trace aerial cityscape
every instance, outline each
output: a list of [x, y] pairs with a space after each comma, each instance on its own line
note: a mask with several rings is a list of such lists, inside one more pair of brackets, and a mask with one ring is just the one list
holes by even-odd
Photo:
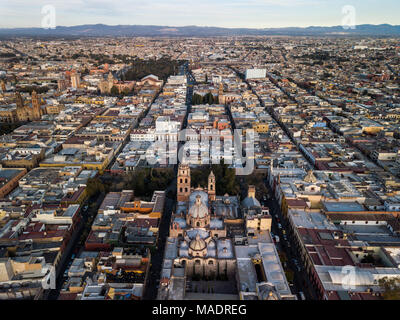
[[[176, 25], [167, 21], [113, 25], [87, 23], [53, 26], [52, 6], [39, 10], [37, 15], [49, 19], [37, 22], [4, 19], [0, 29], [0, 300], [204, 300], [236, 301], [263, 300], [400, 300], [400, 28], [392, 20], [352, 25], [352, 8], [338, 12], [338, 23], [316, 28], [296, 20], [296, 28], [284, 28], [276, 23], [270, 28], [242, 24], [213, 27]], [[4, 12], [11, 15], [17, 4], [9, 5]], [[342, 14], [351, 16], [344, 25], [340, 25]]]

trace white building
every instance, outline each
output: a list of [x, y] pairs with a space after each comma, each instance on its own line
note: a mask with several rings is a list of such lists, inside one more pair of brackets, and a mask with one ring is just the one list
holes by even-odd
[[266, 78], [266, 69], [247, 69], [245, 73], [245, 78], [246, 80], [251, 79], [259, 79]]

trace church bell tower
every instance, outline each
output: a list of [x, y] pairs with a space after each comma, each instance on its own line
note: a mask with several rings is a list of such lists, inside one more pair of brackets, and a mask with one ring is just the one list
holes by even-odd
[[177, 186], [177, 201], [179, 202], [183, 202], [188, 201], [190, 195], [191, 189], [190, 169], [191, 168], [187, 165], [180, 164], [178, 169]]
[[208, 178], [208, 192], [209, 200], [211, 201], [215, 201], [216, 199], [216, 195], [215, 180], [215, 176], [212, 171], [211, 172]]

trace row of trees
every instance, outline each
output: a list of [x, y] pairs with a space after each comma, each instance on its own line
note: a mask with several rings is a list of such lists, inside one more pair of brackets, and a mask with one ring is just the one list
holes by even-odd
[[23, 86], [25, 87], [21, 87], [18, 89], [20, 92], [24, 92], [27, 93], [32, 94], [33, 91], [35, 91], [39, 94], [45, 93], [49, 91], [49, 87], [47, 86]]
[[113, 86], [110, 91], [110, 95], [115, 97], [119, 97], [121, 98], [130, 94], [133, 93], [133, 90], [129, 90], [128, 88], [125, 89], [121, 92], [119, 92], [119, 89], [115, 86]]
[[240, 183], [236, 175], [235, 169], [229, 168], [227, 164], [220, 164], [218, 165], [213, 165], [206, 169], [202, 168], [196, 169], [191, 169], [191, 185], [195, 188], [199, 186], [207, 187], [208, 183], [208, 176], [212, 170], [214, 174], [216, 179], [216, 189], [217, 195], [223, 195], [227, 193], [231, 195], [236, 195], [240, 193]]
[[140, 168], [142, 169], [137, 169], [131, 173], [124, 175], [111, 176], [105, 175], [88, 180], [86, 189], [88, 197], [92, 197], [101, 193], [105, 194], [109, 192], [114, 192], [124, 190], [134, 190], [135, 196], [146, 198], [150, 198], [155, 190], [166, 190], [171, 183], [175, 178], [175, 172], [171, 169], [162, 169]]
[[[104, 175], [100, 178], [90, 179], [87, 184], [87, 191], [89, 198], [100, 193], [106, 193], [114, 191], [129, 190], [134, 190], [136, 196], [144, 198], [150, 198], [155, 190], [166, 190], [170, 185], [176, 181], [176, 175], [173, 169], [169, 168], [137, 168], [136, 170], [126, 175], [110, 176]], [[233, 195], [238, 195], [243, 199], [247, 196], [248, 186], [253, 184], [256, 188], [256, 198], [261, 199], [268, 191], [264, 183], [265, 175], [259, 174], [254, 174], [247, 176], [237, 176], [235, 170], [224, 163], [204, 167], [191, 169], [191, 185], [193, 188], [202, 187], [207, 187], [209, 174], [213, 171], [216, 181], [216, 194], [222, 196], [226, 194]], [[172, 198], [175, 196], [173, 187], [168, 196]]]
[[125, 182], [125, 189], [131, 189], [135, 191], [135, 196], [146, 197], [151, 197], [155, 190], [166, 190], [171, 183], [175, 178], [175, 174], [173, 169], [159, 169], [145, 168], [143, 169], [137, 169], [132, 173], [129, 174], [124, 182]]
[[169, 76], [178, 73], [178, 69], [180, 64], [178, 61], [174, 61], [167, 58], [162, 58], [158, 60], [145, 60], [137, 59], [133, 60], [132, 64], [130, 68], [122, 77], [122, 81], [138, 81], [149, 74], [153, 74], [157, 76], [162, 80], [166, 81]]
[[0, 136], [6, 134], [12, 133], [15, 129], [22, 125], [24, 123], [0, 123]]

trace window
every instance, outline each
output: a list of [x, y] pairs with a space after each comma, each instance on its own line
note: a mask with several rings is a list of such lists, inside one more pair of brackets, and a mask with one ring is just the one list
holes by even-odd
[[213, 261], [211, 259], [208, 263], [209, 265], [213, 265]]
[[185, 188], [185, 192], [188, 192], [188, 188]]
[[180, 188], [180, 192], [182, 193], [183, 192], [183, 188]]

